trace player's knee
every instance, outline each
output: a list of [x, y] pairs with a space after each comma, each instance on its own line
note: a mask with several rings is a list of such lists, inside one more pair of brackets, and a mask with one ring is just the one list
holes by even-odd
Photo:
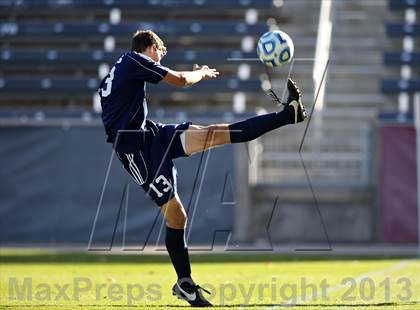
[[185, 228], [187, 221], [187, 215], [182, 205], [177, 199], [173, 199], [172, 201], [168, 203], [165, 207], [165, 211], [164, 212], [167, 223], [167, 227], [168, 226], [175, 229], [181, 229]]
[[187, 219], [187, 215], [184, 213], [178, 213], [175, 215], [167, 218], [167, 226], [168, 226], [175, 229], [183, 229], [186, 227]]
[[178, 211], [179, 212], [176, 212], [174, 217], [172, 219], [172, 224], [177, 227], [174, 227], [180, 229], [185, 228], [187, 221], [187, 215], [183, 207], [181, 206]]

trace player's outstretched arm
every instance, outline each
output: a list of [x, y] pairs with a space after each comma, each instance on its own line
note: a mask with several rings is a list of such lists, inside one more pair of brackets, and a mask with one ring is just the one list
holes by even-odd
[[194, 65], [193, 71], [179, 71], [169, 70], [163, 80], [167, 83], [179, 87], [188, 87], [193, 85], [197, 83], [202, 80], [207, 80], [215, 78], [220, 74], [215, 68], [210, 68], [206, 65], [202, 66]]

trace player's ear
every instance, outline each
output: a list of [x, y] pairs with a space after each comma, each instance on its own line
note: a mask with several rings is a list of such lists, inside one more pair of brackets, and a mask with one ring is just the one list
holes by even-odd
[[153, 52], [154, 45], [151, 45], [149, 46], [145, 49], [143, 53], [146, 54], [151, 54], [149, 53]]

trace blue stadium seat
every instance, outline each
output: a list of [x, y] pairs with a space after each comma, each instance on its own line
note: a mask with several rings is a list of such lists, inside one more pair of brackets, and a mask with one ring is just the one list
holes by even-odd
[[391, 10], [404, 10], [409, 8], [420, 9], [420, 0], [389, 0], [389, 6]]
[[[2, 64], [2, 68], [24, 66], [36, 64], [39, 65], [70, 66], [80, 65], [86, 68], [87, 67], [97, 66], [101, 63], [106, 63], [111, 64], [125, 51], [121, 50], [113, 52], [106, 52], [102, 50], [90, 50], [86, 51], [76, 50], [63, 50], [47, 49], [43, 50], [13, 49], [5, 49], [0, 51], [0, 59]], [[185, 49], [173, 49], [164, 59], [162, 63], [166, 65], [183, 64], [190, 64], [196, 61], [214, 64], [226, 64], [228, 58], [253, 58], [257, 57], [255, 52], [246, 53], [239, 50], [225, 49], [218, 50], [202, 49], [195, 50]]]
[[386, 32], [389, 37], [393, 38], [397, 38], [402, 37], [406, 35], [416, 36], [420, 36], [420, 24], [413, 24], [393, 23], [389, 23], [387, 24], [386, 25]]
[[405, 80], [397, 79], [385, 79], [381, 81], [381, 91], [386, 94], [397, 94], [401, 92], [405, 92], [410, 93], [420, 92], [420, 79]]
[[[3, 94], [24, 95], [28, 94], [31, 96], [38, 94], [54, 94], [58, 95], [69, 96], [69, 92], [79, 95], [83, 93], [90, 96], [98, 87], [100, 81], [95, 78], [33, 78], [10, 78], [0, 79], [0, 92]], [[154, 88], [160, 93], [184, 92], [186, 91], [190, 93], [194, 92], [197, 93], [207, 92], [212, 93], [227, 93], [236, 91], [251, 92], [257, 92], [261, 90], [260, 84], [260, 80], [250, 80], [242, 81], [235, 79], [218, 79], [205, 82], [187, 89], [174, 87], [165, 83], [156, 86], [148, 83], [148, 87], [152, 92]]]
[[2, 0], [0, 3], [0, 8], [11, 9], [64, 9], [85, 8], [89, 9], [106, 8], [115, 8], [146, 9], [162, 9], [169, 8], [173, 9], [184, 8], [191, 8], [195, 10], [201, 8], [205, 9], [212, 8], [235, 8], [270, 8], [274, 5], [272, 0], [194, 0], [110, 0], [47, 0]]
[[[237, 66], [239, 62], [229, 62], [227, 58], [256, 58], [256, 52], [245, 53], [240, 50], [240, 42], [246, 35], [257, 37], [268, 30], [267, 23], [263, 21], [268, 13], [277, 7], [272, 0], [0, 0], [1, 15], [5, 18], [0, 21], [0, 38], [3, 46], [0, 50], [0, 103], [20, 102], [26, 103], [33, 96], [38, 102], [51, 97], [51, 105], [56, 104], [87, 105], [98, 86], [97, 69], [99, 64], [106, 63], [112, 65], [125, 50], [121, 49], [129, 45], [132, 33], [138, 29], [151, 29], [158, 33], [167, 43], [170, 51], [162, 63], [171, 67], [177, 64], [190, 66], [194, 63], [206, 63], [220, 69], [222, 74], [220, 78], [196, 85], [187, 89], [176, 88], [163, 83], [157, 87], [153, 85], [147, 86], [154, 98], [178, 101], [182, 98], [195, 102], [196, 98], [209, 98], [214, 102], [221, 102], [225, 104], [230, 101], [233, 94], [238, 91], [261, 94], [261, 83], [258, 78], [244, 81], [237, 79], [237, 69], [232, 66], [224, 66], [231, 64]], [[261, 10], [260, 21], [255, 24], [247, 24], [244, 20], [244, 13], [249, 7]], [[121, 23], [115, 24], [108, 22], [109, 16], [108, 11], [113, 8], [121, 9], [123, 18]], [[115, 50], [108, 52], [101, 48], [107, 36], [115, 36]], [[184, 92], [178, 96], [171, 96], [171, 93]], [[194, 16], [196, 10], [200, 15], [204, 18]], [[180, 19], [175, 19], [182, 12]], [[163, 21], [160, 16], [167, 16]]]
[[127, 37], [138, 29], [148, 29], [153, 30], [160, 35], [175, 36], [186, 36], [190, 35], [211, 36], [222, 35], [225, 37], [243, 35], [258, 35], [268, 30], [266, 23], [262, 22], [252, 25], [229, 21], [221, 21], [201, 22], [168, 22], [162, 23], [156, 22], [121, 24], [114, 25], [114, 24], [94, 22], [61, 23], [41, 22], [7, 22], [0, 23], [0, 38], [8, 40], [14, 38], [20, 38], [24, 37], [32, 39], [39, 37], [45, 37], [52, 40], [63, 39], [70, 37], [79, 39], [115, 35]]
[[420, 53], [416, 52], [412, 53], [402, 52], [386, 52], [384, 55], [384, 64], [388, 66], [399, 66], [403, 65], [420, 66]]

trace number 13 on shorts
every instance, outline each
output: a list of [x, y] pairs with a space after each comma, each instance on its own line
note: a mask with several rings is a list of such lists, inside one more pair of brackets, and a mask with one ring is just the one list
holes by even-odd
[[[159, 198], [163, 196], [163, 193], [166, 193], [173, 190], [171, 183], [162, 175], [159, 175], [155, 180], [154, 182], [150, 184], [150, 188], [156, 193]], [[161, 189], [162, 187], [161, 191], [156, 187], [154, 183], [156, 183], [157, 186], [158, 184]]]

